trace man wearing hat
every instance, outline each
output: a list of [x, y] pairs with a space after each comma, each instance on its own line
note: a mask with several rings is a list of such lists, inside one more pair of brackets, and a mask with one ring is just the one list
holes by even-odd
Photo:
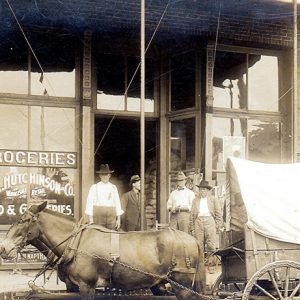
[[[121, 200], [121, 206], [124, 211], [124, 213], [121, 218], [121, 228], [125, 231], [137, 231], [141, 230], [141, 214], [140, 207], [141, 209], [140, 196], [140, 175], [133, 175], [130, 179], [130, 184], [131, 189], [130, 191], [122, 195]], [[144, 221], [146, 221], [145, 214], [144, 216]]]
[[177, 186], [176, 190], [172, 191], [167, 202], [167, 207], [170, 213], [170, 228], [178, 229], [187, 233], [189, 229], [189, 220], [192, 203], [195, 197], [195, 195], [193, 191], [189, 189], [185, 186], [187, 178], [184, 173], [180, 171], [176, 175]]
[[216, 250], [217, 246], [217, 231], [222, 230], [223, 224], [221, 213], [220, 205], [218, 200], [209, 193], [212, 188], [206, 180], [202, 180], [199, 185], [195, 185], [199, 188], [199, 195], [194, 199], [192, 207], [190, 217], [190, 232], [199, 242], [201, 247], [203, 247], [203, 252], [205, 251], [205, 242], [207, 246], [207, 254], [208, 256]]
[[123, 213], [117, 188], [115, 185], [109, 182], [111, 175], [114, 171], [110, 169], [109, 164], [101, 164], [99, 171], [95, 172], [99, 174], [100, 180], [97, 184], [92, 185], [90, 189], [88, 194], [85, 213], [89, 216], [90, 223], [94, 223], [105, 227], [109, 229], [116, 230], [120, 229], [121, 216]]

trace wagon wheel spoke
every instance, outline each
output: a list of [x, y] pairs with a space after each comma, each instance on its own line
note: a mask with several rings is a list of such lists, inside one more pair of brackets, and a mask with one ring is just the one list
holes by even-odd
[[288, 296], [289, 285], [290, 271], [290, 267], [287, 267], [286, 270], [285, 285], [284, 293], [284, 297], [287, 298]]
[[263, 288], [259, 285], [256, 283], [254, 283], [255, 288], [256, 287], [266, 295], [270, 298], [274, 300], [279, 300], [277, 299]]
[[237, 283], [234, 283], [235, 288], [240, 292], [241, 290]]
[[294, 297], [299, 290], [300, 286], [300, 281], [293, 291], [290, 296], [290, 298]]
[[280, 299], [283, 299], [283, 297], [280, 290], [279, 289], [277, 282], [275, 279], [274, 275], [269, 270], [268, 273], [270, 277], [274, 287], [275, 288], [278, 295]]

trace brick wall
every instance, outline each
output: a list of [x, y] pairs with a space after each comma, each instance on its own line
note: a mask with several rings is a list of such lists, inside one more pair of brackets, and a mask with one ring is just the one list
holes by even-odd
[[[292, 9], [291, 5], [284, 5], [279, 2], [261, 1], [257, 2], [242, 0], [212, 1], [186, 0], [184, 1], [169, 1], [172, 3], [167, 9], [159, 29], [158, 34], [172, 35], [177, 34], [188, 36], [206, 36], [214, 38], [219, 27], [218, 34], [220, 38], [272, 45], [292, 46]], [[69, 0], [61, 1], [52, 0], [44, 1], [30, 1], [16, 0], [12, 2], [12, 6], [18, 18], [23, 26], [44, 26], [60, 28], [65, 28], [71, 31], [82, 31], [88, 28], [100, 32], [130, 30], [132, 35], [139, 36], [140, 0], [101, 0], [73, 1]], [[159, 0], [147, 0], [146, 5], [146, 25], [149, 34], [152, 33], [165, 9], [167, 1]], [[0, 21], [1, 28], [17, 28], [7, 5], [2, 4], [1, 9], [5, 16]]]

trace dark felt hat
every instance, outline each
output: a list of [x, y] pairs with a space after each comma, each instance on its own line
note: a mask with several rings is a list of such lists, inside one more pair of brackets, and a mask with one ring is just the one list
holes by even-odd
[[130, 179], [130, 185], [132, 185], [132, 184], [141, 180], [139, 175], [133, 175]]
[[205, 188], [209, 190], [213, 189], [212, 188], [209, 184], [208, 181], [204, 180], [203, 180], [197, 185], [195, 185], [199, 188]]
[[100, 168], [97, 172], [96, 170], [96, 173], [101, 174], [110, 174], [114, 172], [114, 170], [111, 170], [108, 164], [102, 164], [101, 163]]

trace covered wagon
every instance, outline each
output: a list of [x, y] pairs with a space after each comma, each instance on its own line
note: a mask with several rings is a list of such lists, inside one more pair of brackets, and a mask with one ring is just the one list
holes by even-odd
[[236, 297], [244, 299], [300, 299], [300, 179], [300, 164], [266, 164], [234, 158], [229, 158], [227, 162], [227, 190], [223, 213], [226, 230], [220, 234], [220, 247], [216, 254], [221, 257], [222, 265], [222, 273], [215, 284], [213, 292], [221, 298]]

